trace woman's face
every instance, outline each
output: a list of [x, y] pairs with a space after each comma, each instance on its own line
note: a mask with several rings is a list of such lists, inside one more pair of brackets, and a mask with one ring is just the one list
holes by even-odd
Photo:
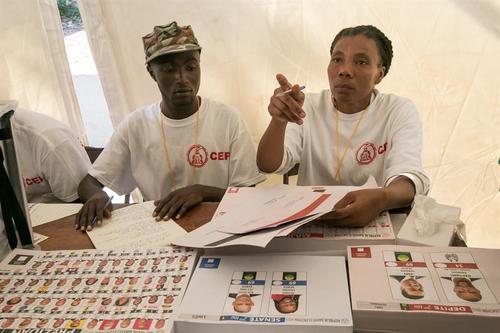
[[370, 100], [373, 89], [382, 79], [384, 75], [385, 69], [382, 65], [376, 42], [372, 39], [360, 34], [359, 35], [340, 38], [332, 51], [330, 63], [327, 70], [331, 92], [338, 105], [353, 103], [364, 104], [368, 104]]

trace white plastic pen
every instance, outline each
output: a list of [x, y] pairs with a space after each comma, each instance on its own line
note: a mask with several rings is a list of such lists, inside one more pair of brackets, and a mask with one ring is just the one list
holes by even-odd
[[[289, 89], [283, 92], [281, 92], [276, 95], [277, 97], [282, 96], [283, 96], [292, 92], [292, 89]], [[305, 85], [303, 85], [298, 88], [301, 90], [305, 89]]]

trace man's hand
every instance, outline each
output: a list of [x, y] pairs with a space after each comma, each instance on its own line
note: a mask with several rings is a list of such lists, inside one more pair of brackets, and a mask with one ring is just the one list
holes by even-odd
[[153, 217], [155, 217], [157, 221], [168, 220], [173, 217], [177, 219], [181, 217], [191, 208], [204, 201], [220, 201], [225, 191], [221, 189], [213, 187], [196, 184], [179, 189], [172, 192], [162, 199], [154, 202], [156, 208], [153, 213]]
[[107, 218], [111, 217], [112, 203], [106, 207], [109, 198], [104, 191], [100, 190], [90, 197], [76, 216], [75, 223], [75, 229], [83, 232], [92, 230], [93, 228], [92, 222], [95, 217], [96, 223], [100, 224], [102, 222], [103, 218]]
[[376, 218], [382, 211], [386, 210], [386, 196], [383, 188], [378, 188], [376, 189], [363, 189], [347, 193], [335, 206], [335, 211], [328, 214], [328, 218], [334, 220], [334, 225], [341, 227], [361, 227], [366, 225]]
[[[296, 84], [292, 86], [284, 75], [277, 73], [276, 78], [280, 86], [279, 88], [275, 89], [274, 94], [270, 99], [268, 110], [272, 117], [276, 120], [282, 123], [293, 122], [298, 124], [302, 124], [305, 113], [302, 109], [304, 102], [305, 95], [300, 89], [299, 85]], [[279, 96], [279, 94], [288, 90], [292, 89], [291, 93], [286, 94]]]

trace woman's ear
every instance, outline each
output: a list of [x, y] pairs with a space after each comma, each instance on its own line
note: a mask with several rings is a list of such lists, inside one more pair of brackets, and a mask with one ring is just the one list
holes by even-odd
[[385, 66], [380, 66], [379, 69], [379, 74], [376, 80], [375, 84], [379, 84], [381, 82], [385, 75]]

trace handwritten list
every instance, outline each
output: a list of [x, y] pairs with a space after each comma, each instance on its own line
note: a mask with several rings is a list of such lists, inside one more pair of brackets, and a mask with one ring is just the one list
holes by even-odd
[[146, 202], [125, 207], [112, 212], [112, 217], [103, 221], [102, 225], [97, 225], [93, 230], [88, 232], [90, 238], [96, 249], [141, 248], [149, 248], [162, 247], [171, 244], [171, 241], [187, 232], [171, 219], [167, 221], [162, 221], [158, 222], [152, 217], [152, 213], [155, 207], [152, 201]]

